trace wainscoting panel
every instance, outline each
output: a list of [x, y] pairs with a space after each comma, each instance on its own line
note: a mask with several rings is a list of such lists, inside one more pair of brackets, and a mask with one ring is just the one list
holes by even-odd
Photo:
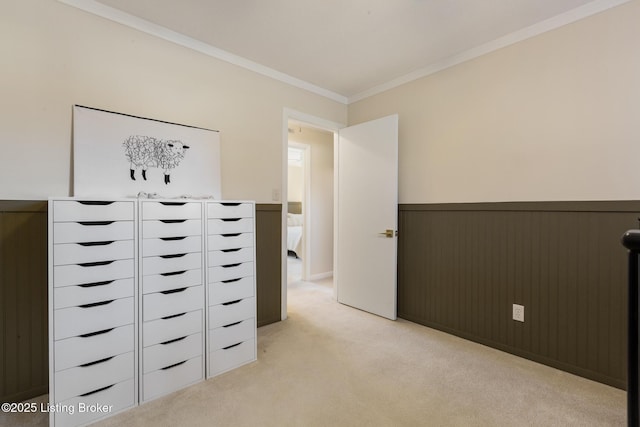
[[[638, 227], [640, 202], [551, 202], [409, 205], [399, 206], [398, 317], [431, 327], [579, 375], [620, 388], [626, 387], [627, 256], [619, 240], [626, 230]], [[525, 323], [512, 320], [513, 303], [525, 306]]]
[[282, 204], [256, 204], [256, 248], [257, 300], [257, 327], [273, 323], [281, 320], [281, 258]]
[[47, 275], [47, 202], [0, 201], [0, 402], [16, 402], [46, 393], [48, 389], [48, 362]]

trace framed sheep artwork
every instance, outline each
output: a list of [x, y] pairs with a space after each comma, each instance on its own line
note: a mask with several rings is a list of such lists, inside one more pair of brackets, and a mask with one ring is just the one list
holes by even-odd
[[210, 197], [221, 200], [220, 159], [220, 140], [218, 131], [139, 117], [76, 105], [73, 110], [73, 195], [80, 197], [134, 197], [142, 193], [164, 197]]

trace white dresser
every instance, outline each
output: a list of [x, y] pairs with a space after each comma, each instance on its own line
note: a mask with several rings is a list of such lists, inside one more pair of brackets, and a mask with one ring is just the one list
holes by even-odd
[[250, 362], [256, 360], [256, 303], [255, 270], [255, 206], [254, 202], [238, 201], [206, 202], [207, 229], [207, 290], [208, 312], [207, 320], [208, 346], [207, 375], [211, 377]]
[[49, 200], [49, 322], [50, 386], [50, 425], [73, 426], [87, 424], [136, 405], [138, 400], [137, 367], [137, 263], [136, 202], [132, 200], [98, 200], [61, 198]]
[[141, 305], [141, 402], [153, 399], [204, 379], [205, 375], [205, 311], [203, 217], [203, 203], [198, 201], [154, 200], [141, 200], [139, 208], [140, 213]]

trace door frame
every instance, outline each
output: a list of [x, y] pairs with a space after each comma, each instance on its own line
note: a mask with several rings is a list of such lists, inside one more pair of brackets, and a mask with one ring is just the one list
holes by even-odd
[[333, 121], [299, 111], [289, 108], [283, 108], [282, 133], [282, 151], [281, 162], [282, 160], [281, 196], [282, 211], [281, 220], [281, 320], [285, 320], [287, 316], [287, 219], [286, 199], [288, 194], [288, 147], [289, 141], [288, 124], [289, 120], [295, 120], [323, 130], [329, 131], [334, 133], [334, 236], [333, 240], [334, 252], [334, 266], [333, 270], [334, 280], [334, 298], [337, 298], [336, 282], [337, 273], [336, 260], [338, 255], [336, 246], [337, 238], [337, 207], [338, 171], [336, 167], [338, 159], [337, 152], [339, 138], [338, 131], [346, 126], [346, 124]]

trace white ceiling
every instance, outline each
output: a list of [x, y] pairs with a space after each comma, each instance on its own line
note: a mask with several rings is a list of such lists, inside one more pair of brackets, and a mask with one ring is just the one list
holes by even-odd
[[181, 43], [230, 61], [272, 76], [347, 103], [531, 36], [568, 23], [627, 1], [622, 0], [283, 0], [101, 0], [59, 0], [143, 30]]

